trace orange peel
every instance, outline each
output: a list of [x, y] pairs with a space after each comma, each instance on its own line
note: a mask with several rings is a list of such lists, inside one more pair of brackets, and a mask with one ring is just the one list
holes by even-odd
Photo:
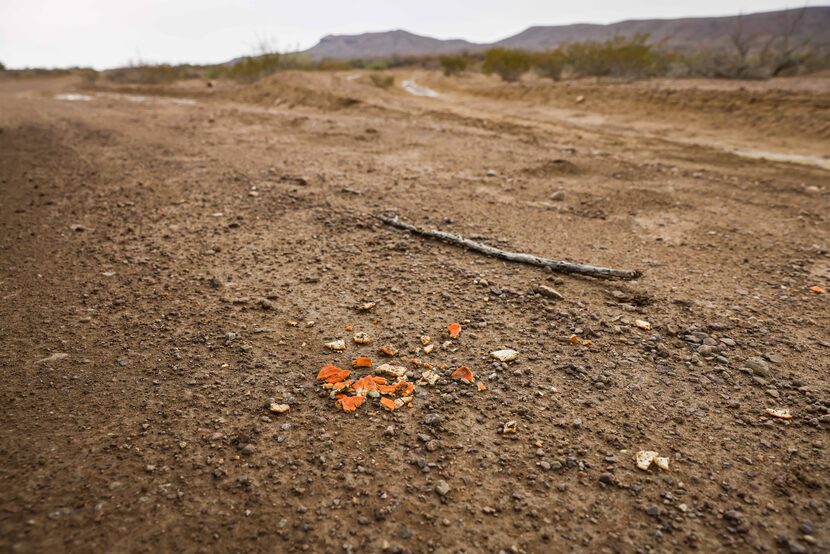
[[316, 379], [326, 381], [326, 383], [335, 383], [343, 381], [348, 378], [350, 374], [350, 370], [344, 370], [332, 364], [326, 364], [318, 373]]
[[378, 385], [371, 376], [367, 375], [358, 380], [353, 384], [353, 388], [356, 394], [362, 396], [368, 395], [374, 392], [375, 397], [378, 393], [379, 395]]
[[380, 394], [389, 394], [393, 395], [397, 393], [398, 388], [396, 385], [392, 385], [378, 384], [378, 390]]
[[338, 399], [336, 405], [339, 406], [345, 413], [352, 413], [365, 402], [366, 397], [357, 395], [358, 396], [344, 396], [345, 397]]
[[458, 337], [462, 329], [461, 325], [457, 322], [453, 322], [447, 327], [450, 337], [454, 339]]
[[395, 385], [397, 393], [398, 392], [403, 396], [407, 397], [412, 395], [414, 392], [414, 387], [413, 383], [406, 381], [401, 381]]
[[468, 383], [473, 383], [475, 380], [473, 372], [468, 368], [464, 366], [460, 366], [451, 374], [451, 378], [459, 379]]

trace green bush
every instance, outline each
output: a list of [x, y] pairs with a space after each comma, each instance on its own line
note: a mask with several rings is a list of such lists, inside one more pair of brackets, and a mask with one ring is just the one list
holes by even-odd
[[552, 50], [536, 54], [534, 62], [534, 69], [539, 75], [557, 81], [561, 79], [563, 71], [565, 67], [566, 61], [565, 57], [560, 50]]
[[387, 89], [391, 87], [394, 83], [394, 76], [390, 75], [386, 75], [379, 73], [372, 73], [369, 77], [371, 81], [375, 86], [380, 88]]
[[629, 38], [618, 37], [602, 42], [587, 42], [567, 44], [557, 49], [564, 61], [564, 65], [570, 69], [573, 74], [584, 76], [605, 76], [635, 78], [666, 73], [669, 65], [666, 55], [658, 52], [647, 43], [648, 35], [639, 34]]
[[443, 70], [444, 75], [449, 76], [457, 74], [465, 70], [468, 65], [468, 61], [464, 56], [458, 55], [443, 55], [439, 57], [439, 62]]
[[533, 55], [528, 52], [523, 50], [499, 48], [495, 48], [487, 51], [484, 57], [483, 71], [487, 74], [497, 73], [504, 81], [512, 82], [518, 81], [520, 77], [530, 69], [533, 64]]
[[389, 66], [387, 62], [382, 60], [375, 60], [365, 64], [365, 68], [370, 70], [377, 71], [382, 71], [388, 69]]
[[249, 56], [232, 64], [223, 71], [224, 75], [237, 81], [250, 82], [257, 80], [278, 71], [281, 67], [280, 62], [282, 56], [278, 53], [272, 53], [254, 57]]
[[354, 67], [350, 63], [345, 61], [333, 59], [321, 59], [317, 66], [317, 69], [323, 71], [335, 71], [348, 70]]

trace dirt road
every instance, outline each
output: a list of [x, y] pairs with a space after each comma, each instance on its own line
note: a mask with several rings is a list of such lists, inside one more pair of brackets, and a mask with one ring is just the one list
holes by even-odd
[[[85, 88], [73, 79], [0, 81], [0, 397], [4, 414], [0, 437], [0, 550], [16, 552], [645, 552], [698, 551], [821, 552], [830, 550], [830, 294], [830, 184], [826, 85], [795, 91], [673, 88], [669, 95], [635, 93], [641, 85], [502, 85], [486, 78], [399, 74], [438, 96], [376, 89], [363, 74], [287, 74], [249, 86], [191, 83], [164, 88]], [[368, 403], [352, 415], [341, 412], [314, 378], [325, 363], [346, 367], [359, 355], [386, 362], [378, 347], [395, 346], [416, 380], [427, 363], [442, 375], [434, 386], [418, 385], [411, 406], [390, 413]], [[623, 283], [549, 274], [410, 236], [380, 224], [372, 215], [384, 213], [516, 251], [645, 272], [641, 280]], [[669, 468], [638, 469], [634, 456], [644, 449], [668, 458]], [[786, 163], [735, 155], [738, 148], [782, 154], [803, 163]], [[487, 391], [448, 378], [450, 370], [468, 366]], [[507, 347], [520, 353], [513, 362], [497, 363], [488, 354]], [[532, 292], [541, 284], [558, 290], [563, 300]], [[448, 342], [449, 323], [462, 323], [461, 337]], [[269, 413], [271, 400], [291, 405], [288, 413]], [[368, 346], [350, 341], [356, 331], [372, 337]], [[428, 354], [419, 338], [425, 334], [438, 346]], [[345, 338], [343, 353], [323, 346]], [[512, 420], [518, 432], [501, 432]]]

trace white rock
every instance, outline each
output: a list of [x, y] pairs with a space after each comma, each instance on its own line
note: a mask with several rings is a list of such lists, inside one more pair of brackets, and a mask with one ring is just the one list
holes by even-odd
[[390, 365], [392, 364], [383, 364], [377, 368], [377, 372], [383, 375], [387, 375], [395, 377], [403, 377], [407, 371], [405, 367]]
[[669, 471], [669, 457], [661, 457], [658, 452], [652, 451], [639, 451], [636, 455], [636, 463], [638, 468], [644, 471], [647, 471], [653, 463], [663, 470]]
[[440, 377], [437, 373], [431, 370], [423, 371], [421, 378], [416, 384], [423, 385], [428, 385], [432, 386], [437, 382]]
[[765, 411], [766, 414], [776, 418], [788, 420], [793, 417], [788, 409], [784, 408], [766, 408]]
[[345, 341], [346, 340], [340, 339], [328, 343], [324, 346], [332, 350], [340, 351], [345, 350], [346, 346]]
[[394, 409], [398, 409], [411, 402], [412, 402], [412, 397], [410, 396], [408, 397], [401, 397], [394, 400], [396, 408]]
[[636, 463], [638, 468], [646, 472], [650, 467], [655, 458], [659, 456], [658, 452], [652, 451], [639, 451], [636, 455]]
[[510, 349], [506, 349], [502, 350], [491, 352], [490, 357], [502, 362], [507, 362], [515, 360], [518, 356], [518, 352], [514, 350]]

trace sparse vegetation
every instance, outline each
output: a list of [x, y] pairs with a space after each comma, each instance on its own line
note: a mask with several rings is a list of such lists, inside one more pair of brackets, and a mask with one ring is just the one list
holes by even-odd
[[317, 64], [317, 69], [323, 71], [341, 71], [348, 70], [353, 68], [352, 64], [348, 61], [331, 59], [323, 59]]
[[530, 69], [533, 63], [533, 55], [526, 51], [516, 49], [494, 48], [487, 51], [484, 58], [483, 71], [488, 74], [496, 73], [505, 81], [511, 82], [518, 81], [524, 73]]
[[[211, 79], [226, 78], [246, 83], [258, 80], [280, 71], [291, 70], [344, 71], [351, 69], [366, 69], [374, 72], [369, 77], [372, 84], [380, 88], [390, 88], [395, 78], [382, 72], [390, 68], [415, 67], [441, 71], [449, 77], [467, 71], [481, 71], [488, 74], [496, 74], [506, 82], [515, 82], [531, 70], [541, 77], [555, 81], [584, 77], [604, 77], [616, 79], [637, 79], [655, 76], [758, 79], [816, 71], [830, 67], [830, 53], [825, 45], [813, 45], [797, 31], [806, 11], [787, 12], [783, 15], [777, 31], [764, 36], [748, 33], [740, 16], [729, 39], [730, 47], [726, 50], [670, 52], [651, 42], [646, 34], [614, 38], [610, 40], [567, 43], [545, 52], [531, 52], [515, 49], [493, 48], [484, 52], [463, 52], [438, 56], [391, 56], [384, 58], [341, 60], [330, 59], [314, 60], [300, 53], [285, 54], [277, 53], [268, 41], [259, 41], [257, 53], [226, 64], [209, 66], [133, 64], [129, 67], [106, 72], [108, 79], [118, 82], [145, 84], [165, 84], [182, 79], [203, 78]], [[84, 74], [85, 80], [94, 81], [97, 73]]]
[[370, 80], [374, 86], [385, 89], [387, 89], [394, 85], [394, 76], [377, 73], [373, 73], [369, 75]]
[[280, 69], [281, 55], [278, 53], [272, 53], [254, 57], [252, 56], [246, 57], [220, 70], [220, 74], [235, 80], [245, 82], [251, 82], [272, 74]]
[[97, 81], [99, 74], [96, 70], [89, 68], [79, 70], [79, 73], [82, 79], [85, 83], [93, 83]]
[[534, 65], [534, 69], [539, 75], [557, 81], [561, 79], [566, 60], [563, 54], [559, 49], [540, 53], [535, 56]]
[[443, 55], [439, 57], [439, 62], [442, 68], [444, 75], [449, 76], [455, 75], [462, 72], [467, 69], [468, 61], [466, 57], [462, 55]]
[[114, 82], [120, 83], [143, 84], [168, 84], [180, 80], [200, 77], [203, 70], [197, 66], [160, 64], [156, 65], [142, 63], [138, 62], [127, 67], [113, 70], [106, 72], [107, 79]]
[[648, 35], [641, 34], [628, 38], [619, 37], [603, 42], [587, 42], [567, 44], [559, 49], [565, 65], [576, 76], [605, 76], [621, 78], [640, 78], [664, 73], [668, 66], [667, 54], [658, 52], [647, 43]]

